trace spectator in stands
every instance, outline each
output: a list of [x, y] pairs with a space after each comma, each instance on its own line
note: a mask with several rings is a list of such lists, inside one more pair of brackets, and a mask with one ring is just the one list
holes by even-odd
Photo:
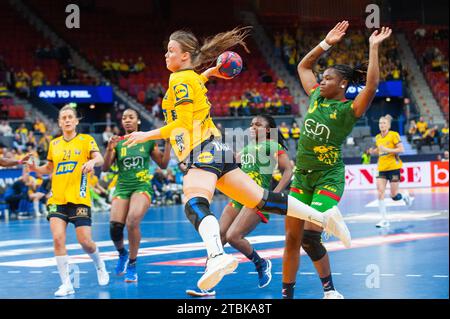
[[161, 99], [162, 98], [158, 97], [152, 107], [152, 116], [155, 118], [161, 118]]
[[161, 168], [157, 167], [155, 170], [151, 183], [155, 194], [155, 197], [152, 204], [158, 204], [158, 205], [162, 203], [164, 199], [163, 194], [163, 189], [165, 184], [167, 184], [166, 178]]
[[0, 82], [0, 99], [3, 98], [10, 98], [11, 96], [11, 94], [8, 89], [4, 82]]
[[422, 27], [417, 28], [414, 32], [414, 34], [416, 38], [416, 40], [420, 40], [424, 38], [425, 38], [426, 34], [426, 29]]
[[438, 141], [439, 137], [439, 130], [437, 125], [434, 126], [434, 127], [427, 129], [423, 135], [422, 136], [422, 145], [435, 145], [440, 143]]
[[229, 114], [232, 116], [238, 116], [239, 114], [239, 110], [241, 103], [239, 99], [238, 99], [234, 96], [232, 96], [230, 101], [228, 104], [229, 110]]
[[39, 139], [37, 147], [37, 152], [41, 160], [45, 159], [47, 155], [50, 143], [51, 139], [52, 141], [52, 136], [48, 133], [50, 132], [45, 132], [43, 136]]
[[157, 99], [158, 97], [158, 90], [155, 84], [156, 83], [150, 82], [147, 88], [146, 93], [146, 101], [145, 99], [146, 104], [148, 104], [153, 105]]
[[118, 135], [119, 137], [120, 133], [120, 130], [118, 126], [116, 124], [113, 128], [113, 133], [114, 135]]
[[447, 149], [445, 152], [444, 150], [444, 155], [441, 161], [444, 162], [449, 162], [449, 152]]
[[441, 129], [441, 136], [446, 137], [444, 136], [448, 136], [449, 132], [448, 124], [447, 121]]
[[20, 135], [22, 135], [20, 136], [24, 138], [25, 141], [26, 139], [27, 134], [28, 136], [28, 130], [25, 123], [21, 123], [19, 127], [15, 130], [15, 133]]
[[38, 217], [47, 215], [47, 210], [46, 208], [47, 200], [51, 195], [51, 174], [44, 178], [37, 173], [36, 172], [37, 177], [42, 181], [38, 185], [36, 191], [28, 195], [33, 204], [34, 215]]
[[36, 138], [34, 135], [34, 131], [31, 131], [30, 129], [27, 136], [25, 145], [28, 147], [29, 146], [34, 147], [32, 148], [36, 147], [37, 143]]
[[7, 188], [4, 195], [6, 203], [8, 204], [10, 212], [11, 212], [10, 217], [17, 217], [19, 213], [19, 206], [20, 202], [28, 198], [28, 186], [25, 184], [27, 172], [24, 169], [21, 177], [15, 181], [12, 185]]
[[120, 60], [120, 64], [119, 68], [120, 74], [124, 77], [128, 77], [130, 71], [130, 67], [129, 66], [122, 57]]
[[365, 152], [362, 153], [361, 160], [361, 164], [370, 164], [371, 160], [371, 149], [369, 148], [370, 149], [366, 149]]
[[36, 87], [41, 86], [44, 84], [44, 80], [45, 76], [40, 67], [41, 66], [36, 66], [36, 68], [32, 71], [31, 76], [31, 83], [32, 87]]
[[134, 69], [137, 73], [141, 72], [146, 68], [146, 64], [144, 62], [142, 57], [140, 56], [137, 61], [135, 65], [134, 64]]
[[290, 132], [290, 137], [294, 140], [296, 147], [297, 148], [299, 137], [300, 139], [300, 129], [297, 123], [297, 122], [294, 121], [292, 124]]
[[110, 56], [105, 56], [102, 62], [102, 72], [105, 77], [110, 78], [112, 77], [112, 62], [109, 57]]
[[106, 126], [104, 132], [102, 134], [102, 141], [104, 146], [106, 147], [112, 136], [114, 135], [110, 126]]
[[262, 98], [261, 94], [256, 90], [258, 89], [252, 89], [250, 92], [252, 101], [256, 104], [260, 103], [262, 102]]
[[248, 116], [252, 115], [251, 114], [249, 104], [249, 100], [245, 94], [244, 93], [241, 97], [240, 102], [240, 107], [238, 111], [239, 113], [239, 115]]
[[16, 78], [15, 87], [17, 93], [22, 96], [28, 97], [30, 93], [30, 89], [29, 85], [30, 81], [30, 76], [22, 69], [18, 72], [15, 77]]
[[36, 118], [35, 123], [34, 121], [33, 128], [34, 132], [40, 134], [44, 134], [46, 131], [46, 127], [44, 123], [40, 119]]
[[279, 128], [280, 132], [285, 140], [289, 140], [290, 136], [289, 131], [290, 133], [290, 130], [286, 123], [287, 122], [282, 122]]
[[416, 123], [417, 129], [418, 130], [420, 134], [424, 134], [428, 128], [428, 123], [426, 122], [425, 121], [423, 116], [422, 116], [418, 119], [420, 120]]
[[419, 137], [420, 137], [416, 123], [414, 120], [411, 120], [409, 126], [407, 134], [407, 138], [408, 142], [412, 142], [415, 136], [416, 138]]
[[12, 128], [6, 120], [2, 120], [0, 123], [0, 136], [13, 136]]
[[278, 93], [277, 92], [274, 96], [274, 98], [272, 104], [272, 114], [277, 115], [281, 115], [285, 114], [285, 109], [284, 104], [280, 97]]

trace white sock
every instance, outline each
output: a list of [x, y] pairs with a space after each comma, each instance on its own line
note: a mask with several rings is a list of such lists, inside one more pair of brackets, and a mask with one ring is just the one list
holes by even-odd
[[379, 210], [379, 211], [381, 215], [383, 220], [387, 219], [386, 218], [386, 208], [384, 199], [380, 199], [382, 200], [378, 200]]
[[324, 228], [324, 223], [325, 219], [324, 217], [324, 213], [320, 212], [317, 210], [303, 203], [292, 196], [288, 195], [288, 199], [287, 216], [293, 217], [307, 221], [308, 221], [320, 227]]
[[39, 208], [39, 201], [33, 201], [33, 204], [34, 214], [37, 215], [40, 213]]
[[103, 266], [103, 262], [99, 254], [99, 251], [97, 246], [96, 249], [94, 253], [88, 254], [93, 261], [94, 263], [96, 268], [98, 269]]
[[65, 256], [55, 256], [58, 270], [62, 284], [66, 284], [70, 282], [69, 269], [69, 260], [67, 255], [63, 255]]
[[223, 247], [221, 242], [220, 233], [220, 229], [219, 224], [215, 216], [211, 215], [207, 215], [201, 222], [198, 228], [198, 231], [202, 239], [206, 246], [208, 257], [214, 256], [223, 253]]

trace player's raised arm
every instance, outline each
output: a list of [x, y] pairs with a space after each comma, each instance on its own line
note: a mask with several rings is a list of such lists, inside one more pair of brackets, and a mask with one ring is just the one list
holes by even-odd
[[334, 45], [340, 42], [349, 26], [348, 21], [342, 21], [337, 24], [327, 35], [325, 39], [307, 54], [299, 63], [297, 69], [303, 88], [309, 96], [311, 92], [317, 84], [316, 76], [314, 75], [313, 70], [314, 65], [316, 64], [321, 55]]
[[392, 31], [389, 27], [382, 27], [381, 31], [374, 31], [369, 39], [369, 62], [367, 72], [366, 86], [358, 95], [355, 99], [353, 105], [354, 112], [355, 116], [359, 118], [364, 114], [371, 103], [376, 94], [376, 91], [378, 87], [380, 75], [379, 66], [379, 47], [381, 43], [391, 35]]

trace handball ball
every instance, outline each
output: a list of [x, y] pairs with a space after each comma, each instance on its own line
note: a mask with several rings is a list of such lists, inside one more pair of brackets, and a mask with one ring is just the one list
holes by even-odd
[[225, 77], [230, 79], [236, 76], [241, 72], [243, 63], [241, 58], [237, 53], [230, 51], [226, 51], [219, 56], [217, 60], [217, 64], [222, 64], [222, 65], [219, 69], [220, 74]]

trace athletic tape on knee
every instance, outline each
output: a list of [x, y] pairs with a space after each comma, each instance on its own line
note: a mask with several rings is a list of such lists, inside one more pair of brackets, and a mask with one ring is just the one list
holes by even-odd
[[112, 221], [111, 223], [110, 221], [110, 236], [112, 240], [112, 241], [117, 242], [123, 240], [123, 236], [125, 224], [117, 222]]
[[287, 196], [283, 193], [277, 193], [271, 192], [264, 190], [263, 200], [256, 206], [261, 211], [283, 215], [286, 215], [287, 211], [288, 200]]
[[397, 201], [402, 200], [403, 197], [402, 196], [399, 192], [398, 194], [393, 197], [392, 198], [391, 196], [392, 200]]
[[188, 219], [194, 226], [197, 231], [199, 226], [201, 222], [205, 217], [209, 215], [213, 215], [210, 210], [210, 206], [208, 200], [202, 197], [196, 197], [191, 199], [186, 203], [185, 208], [185, 213]]
[[321, 241], [321, 232], [306, 230], [304, 230], [302, 243], [302, 247], [311, 259], [313, 262], [318, 261], [326, 255], [327, 251], [325, 247], [323, 245]]

